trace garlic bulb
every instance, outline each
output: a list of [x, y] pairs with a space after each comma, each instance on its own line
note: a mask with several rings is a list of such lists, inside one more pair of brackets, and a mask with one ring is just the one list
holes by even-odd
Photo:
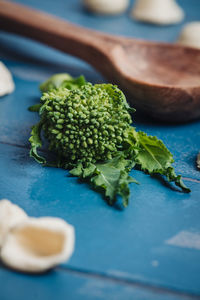
[[37, 272], [42, 272], [47, 270], [62, 262], [66, 261], [71, 255], [74, 249], [74, 228], [63, 220], [58, 218], [42, 217], [44, 218], [29, 218], [23, 221], [10, 230], [7, 235], [2, 246], [1, 254], [1, 258], [4, 263], [10, 267], [20, 271]]
[[27, 219], [28, 217], [24, 210], [17, 206], [18, 205], [12, 204], [9, 200], [3, 199], [1, 200], [0, 201], [0, 247], [1, 247], [6, 235], [10, 229], [23, 220]]
[[83, 0], [83, 3], [87, 8], [95, 13], [102, 14], [118, 14], [124, 12], [127, 8], [129, 4], [129, 0]]
[[176, 0], [136, 0], [136, 2], [133, 8], [132, 13], [133, 18], [134, 18], [141, 21], [147, 22], [164, 25], [172, 24], [177, 23], [182, 21], [184, 17], [184, 13], [182, 9], [175, 1]]
[[192, 22], [187, 24], [186, 24], [181, 33], [177, 42], [178, 43], [185, 46], [191, 46], [189, 47], [199, 48], [200, 50], [200, 22]]
[[5, 65], [1, 62], [0, 63], [0, 96], [4, 96], [5, 95], [13, 92], [15, 87], [12, 77], [11, 73], [10, 72]]

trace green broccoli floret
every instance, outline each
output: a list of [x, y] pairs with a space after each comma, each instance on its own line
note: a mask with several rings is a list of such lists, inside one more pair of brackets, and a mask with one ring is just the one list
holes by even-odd
[[[111, 84], [99, 84], [93, 85], [85, 81], [83, 77], [76, 79], [71, 78], [68, 74], [61, 74], [61, 78], [58, 74], [45, 82], [42, 89], [47, 91], [41, 97], [40, 103], [30, 108], [33, 111], [39, 111], [40, 117], [40, 122], [33, 126], [30, 139], [31, 147], [30, 154], [38, 162], [47, 165], [46, 160], [38, 154], [37, 149], [42, 147], [41, 131], [43, 131], [45, 138], [49, 141], [48, 147], [58, 156], [53, 166], [69, 169], [72, 175], [88, 180], [94, 187], [100, 189], [104, 194], [108, 200], [109, 204], [114, 205], [119, 195], [123, 200], [123, 205], [127, 207], [130, 193], [129, 183], [133, 182], [137, 183], [129, 174], [130, 170], [135, 166], [146, 173], [165, 175], [168, 181], [174, 181], [177, 186], [181, 187], [184, 192], [190, 191], [183, 183], [180, 175], [176, 175], [172, 166], [173, 160], [173, 156], [165, 146], [162, 141], [152, 136], [148, 136], [142, 132], [138, 132], [131, 126], [132, 120], [130, 113], [135, 110], [130, 108], [123, 93], [118, 87]], [[55, 88], [51, 88], [54, 84]]]
[[85, 164], [90, 162], [95, 163], [101, 161], [111, 160], [119, 150], [122, 150], [123, 144], [128, 136], [128, 131], [132, 122], [129, 112], [129, 108], [126, 102], [123, 94], [117, 87], [110, 84], [99, 84], [93, 85], [89, 83], [79, 89], [71, 90], [65, 89], [53, 90], [43, 95], [41, 99], [42, 106], [40, 113], [43, 120], [45, 120], [42, 127], [44, 131], [45, 135], [49, 142], [49, 148], [65, 158], [72, 165], [76, 165], [79, 160]]

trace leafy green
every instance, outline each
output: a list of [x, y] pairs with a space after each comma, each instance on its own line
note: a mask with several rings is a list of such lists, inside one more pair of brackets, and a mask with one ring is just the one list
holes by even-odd
[[130, 194], [129, 183], [136, 183], [138, 182], [129, 175], [129, 166], [131, 162], [123, 157], [123, 153], [110, 160], [104, 163], [91, 164], [86, 168], [83, 167], [82, 163], [80, 163], [73, 169], [69, 172], [73, 175], [82, 178], [88, 178], [95, 188], [100, 188], [108, 200], [109, 205], [113, 205], [117, 200], [117, 196], [121, 196], [123, 200], [123, 205], [125, 208], [128, 204], [129, 196]]
[[[29, 140], [31, 144], [30, 156], [34, 158], [37, 162], [46, 166], [61, 167], [69, 170], [72, 175], [83, 179], [89, 183], [96, 190], [102, 193], [105, 197], [110, 205], [114, 205], [120, 197], [125, 208], [128, 205], [130, 193], [129, 183], [138, 182], [130, 176], [129, 172], [135, 167], [151, 175], [158, 174], [165, 177], [169, 182], [173, 182], [185, 192], [191, 192], [183, 183], [181, 176], [176, 174], [172, 165], [174, 161], [173, 157], [162, 141], [153, 136], [149, 136], [143, 132], [137, 132], [131, 125], [132, 120], [130, 114], [135, 110], [130, 108], [123, 93], [118, 87], [111, 84], [99, 84], [93, 85], [85, 81], [84, 77], [74, 78], [67, 74], [56, 74], [50, 78], [40, 86], [41, 91], [44, 92], [39, 103], [29, 108], [30, 111], [40, 112], [39, 113], [41, 119], [39, 123], [32, 127], [31, 136]], [[42, 147], [41, 131], [43, 131], [45, 138], [49, 141], [48, 148], [56, 154], [56, 156], [51, 163], [47, 163], [45, 158], [41, 157], [36, 151]]]
[[79, 160], [86, 164], [90, 162], [95, 163], [101, 161], [105, 161], [114, 157], [122, 147], [122, 143], [126, 141], [126, 131], [128, 131], [132, 121], [129, 112], [129, 106], [124, 104], [125, 98], [123, 94], [117, 87], [110, 84], [93, 85], [88, 83], [72, 91], [65, 88], [54, 89], [42, 95], [41, 100], [42, 105], [39, 111], [40, 116], [43, 118], [44, 122], [43, 130], [48, 141], [51, 149], [55, 150], [57, 154], [62, 155], [70, 162], [72, 166], [75, 166]]
[[60, 87], [62, 88], [66, 88], [70, 90], [73, 90], [79, 88], [84, 85], [86, 84], [86, 80], [85, 80], [84, 76], [81, 75], [80, 77], [70, 80], [67, 80], [63, 81], [63, 82]]
[[39, 104], [35, 104], [35, 105], [29, 107], [28, 110], [32, 112], [39, 112], [40, 109], [42, 105], [40, 102]]
[[[85, 79], [82, 75], [77, 78], [74, 78], [70, 75], [66, 73], [60, 73], [52, 76], [46, 81], [40, 85], [40, 91], [43, 93], [48, 92], [51, 90], [61, 88], [65, 88], [71, 90], [77, 89], [86, 84], [86, 80]], [[38, 103], [34, 105], [29, 107], [28, 110], [32, 112], [39, 112], [42, 105], [41, 103]]]
[[61, 74], [56, 74], [52, 76], [46, 81], [40, 85], [40, 89], [42, 93], [47, 92], [53, 89], [64, 88], [66, 88], [72, 90], [80, 87], [86, 83], [84, 76], [81, 76], [77, 78], [74, 78], [70, 75], [66, 73], [59, 73]]
[[180, 174], [178, 177], [175, 173], [172, 164], [174, 161], [173, 156], [163, 143], [162, 141], [158, 139], [154, 136], [147, 136], [144, 132], [140, 132], [134, 133], [137, 140], [137, 144], [138, 148], [137, 153], [134, 158], [137, 165], [144, 171], [150, 174], [159, 174], [163, 175], [167, 177], [168, 181], [174, 181], [176, 185], [182, 188], [184, 192], [191, 192], [183, 183]]
[[41, 120], [40, 122], [32, 127], [31, 136], [29, 139], [29, 140], [31, 144], [30, 156], [34, 158], [38, 163], [45, 164], [46, 162], [45, 158], [41, 157], [37, 152], [37, 149], [42, 147], [42, 141], [40, 136], [42, 128], [42, 126], [43, 122]]

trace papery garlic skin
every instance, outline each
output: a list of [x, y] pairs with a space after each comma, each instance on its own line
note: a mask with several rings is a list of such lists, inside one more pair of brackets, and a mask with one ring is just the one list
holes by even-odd
[[10, 201], [6, 199], [2, 199], [1, 201], [0, 199], [0, 248], [5, 238], [5, 237], [11, 228], [13, 228], [17, 224], [23, 220], [27, 219], [28, 217], [24, 210], [20, 208], [20, 207], [16, 205], [11, 203]]
[[182, 46], [187, 46], [200, 49], [200, 22], [192, 22], [187, 24], [186, 24], [183, 29], [181, 33], [177, 42], [179, 44], [184, 45]]
[[129, 4], [129, 0], [83, 0], [83, 4], [90, 10], [95, 13], [100, 14], [111, 14], [109, 15], [119, 14], [123, 12], [127, 9]]
[[184, 17], [184, 12], [182, 8], [177, 4], [175, 0], [136, 0], [132, 12], [132, 17], [140, 21], [152, 23], [160, 25], [166, 25], [178, 23], [182, 21]]
[[5, 96], [3, 95], [9, 94], [13, 92], [15, 88], [14, 82], [12, 76], [10, 72], [4, 64], [0, 61], [0, 96]]
[[42, 217], [44, 218], [28, 218], [10, 230], [7, 235], [2, 246], [1, 255], [2, 261], [11, 268], [21, 271], [30, 272], [43, 272], [53, 267], [58, 264], [62, 263], [69, 259], [74, 250], [75, 235], [73, 226], [58, 218]]

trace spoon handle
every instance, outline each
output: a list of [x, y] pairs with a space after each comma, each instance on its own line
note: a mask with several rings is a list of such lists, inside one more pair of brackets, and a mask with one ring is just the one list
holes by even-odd
[[101, 63], [101, 58], [105, 57], [105, 52], [109, 53], [109, 48], [115, 40], [114, 37], [77, 26], [42, 12], [28, 8], [22, 5], [2, 0], [0, 0], [0, 30], [2, 30], [21, 35], [35, 40], [62, 51], [78, 57], [86, 61], [96, 67]]

